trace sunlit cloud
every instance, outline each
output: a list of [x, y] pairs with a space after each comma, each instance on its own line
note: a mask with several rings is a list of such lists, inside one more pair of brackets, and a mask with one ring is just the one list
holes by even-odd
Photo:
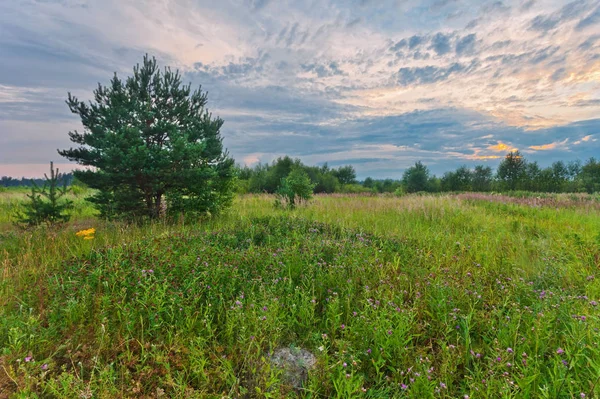
[[559, 142], [555, 142], [541, 145], [528, 146], [530, 147], [528, 148], [536, 151], [540, 151], [553, 150], [559, 148], [564, 148], [568, 142], [568, 138], [564, 140]]
[[167, 2], [63, 0], [47, 1], [12, 0], [0, 2], [0, 51], [4, 56], [0, 68], [0, 162], [16, 164], [22, 156], [29, 162], [61, 161], [54, 150], [68, 145], [67, 131], [79, 127], [63, 102], [68, 91], [88, 100], [97, 82], [107, 83], [114, 71], [125, 77], [146, 52], [156, 56], [161, 64], [181, 69], [184, 80], [209, 91], [209, 110], [224, 119], [223, 140], [239, 163], [256, 164], [284, 154], [299, 155], [308, 161], [325, 162], [329, 156], [337, 162], [355, 162], [360, 173], [384, 174], [418, 159], [428, 160], [437, 171], [461, 162], [495, 162], [507, 152], [518, 148], [541, 160], [558, 156], [586, 158], [599, 149], [594, 136], [600, 112], [600, 12], [595, 0], [480, 1], [472, 0], [441, 2], [435, 0], [403, 1], [325, 0], [303, 1], [224, 0], [220, 2], [177, 0]]
[[518, 149], [507, 144], [502, 142], [498, 142], [497, 144], [488, 146], [487, 149], [491, 151], [505, 153], [518, 150]]

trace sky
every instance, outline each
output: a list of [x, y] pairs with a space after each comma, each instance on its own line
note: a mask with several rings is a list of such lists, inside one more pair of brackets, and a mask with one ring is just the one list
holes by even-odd
[[156, 57], [160, 65], [180, 69], [184, 81], [208, 91], [208, 109], [226, 121], [221, 131], [229, 153], [240, 165], [270, 162], [283, 154], [299, 158], [307, 164], [354, 165], [359, 177], [400, 178], [404, 169], [421, 160], [437, 175], [462, 165], [486, 164], [495, 167], [506, 153], [515, 149], [544, 166], [558, 160], [583, 160], [600, 155], [600, 3], [596, 0], [557, 1], [551, 0], [218, 0], [1, 0], [0, 13], [0, 175], [35, 177], [48, 170], [50, 160], [66, 171], [76, 166], [57, 155], [57, 150], [71, 147], [67, 132], [81, 128], [78, 120], [64, 103], [69, 91], [81, 99], [91, 99], [98, 83], [107, 84], [114, 72], [125, 78], [146, 53]]

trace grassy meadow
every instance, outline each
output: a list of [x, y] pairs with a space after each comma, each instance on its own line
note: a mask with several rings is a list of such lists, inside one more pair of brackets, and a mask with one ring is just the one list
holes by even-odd
[[[170, 398], [297, 398], [600, 398], [600, 212], [596, 206], [556, 206], [513, 203], [509, 197], [495, 201], [483, 196], [319, 196], [293, 212], [273, 208], [273, 197], [257, 195], [239, 196], [227, 214], [193, 223], [154, 223], [141, 226], [99, 221], [83, 198], [85, 193], [76, 196], [73, 221], [61, 228], [21, 231], [11, 223], [10, 216], [24, 199], [26, 191], [0, 191], [0, 398]], [[318, 359], [301, 390], [282, 383], [281, 371], [271, 365], [270, 353], [280, 347], [306, 348]], [[93, 228], [86, 238], [76, 232]]]

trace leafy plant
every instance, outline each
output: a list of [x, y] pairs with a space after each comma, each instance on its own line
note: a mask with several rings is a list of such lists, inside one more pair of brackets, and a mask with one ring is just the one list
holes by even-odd
[[292, 209], [296, 207], [299, 203], [305, 202], [311, 199], [315, 185], [311, 181], [305, 171], [299, 168], [294, 168], [286, 178], [281, 179], [281, 184], [277, 191], [276, 206], [286, 206]]
[[63, 176], [59, 172], [58, 168], [55, 170], [51, 161], [50, 166], [50, 177], [44, 173], [45, 181], [41, 188], [32, 180], [31, 193], [26, 195], [29, 200], [23, 205], [24, 209], [17, 216], [17, 223], [21, 225], [30, 226], [36, 226], [42, 224], [46, 224], [50, 225], [60, 223], [68, 222], [70, 218], [68, 211], [73, 208], [73, 202], [65, 198], [69, 191], [65, 180], [61, 188], [59, 183]]

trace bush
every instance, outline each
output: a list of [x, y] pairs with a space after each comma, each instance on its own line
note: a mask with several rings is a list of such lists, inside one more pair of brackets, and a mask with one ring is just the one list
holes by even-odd
[[299, 168], [294, 168], [286, 178], [281, 179], [281, 184], [277, 191], [277, 196], [275, 205], [278, 207], [286, 206], [289, 208], [295, 208], [297, 204], [311, 200], [315, 185], [311, 181], [306, 172]]

